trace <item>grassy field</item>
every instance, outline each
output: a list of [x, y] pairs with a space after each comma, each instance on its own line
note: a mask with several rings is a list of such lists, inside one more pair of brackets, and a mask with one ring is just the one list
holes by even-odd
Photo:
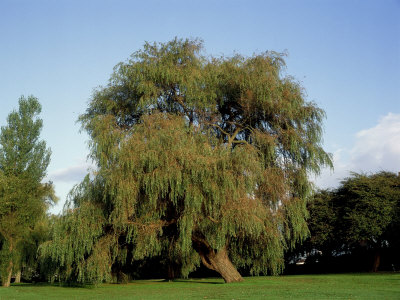
[[125, 285], [105, 284], [95, 288], [62, 287], [57, 285], [43, 284], [15, 284], [8, 288], [0, 288], [0, 300], [23, 299], [138, 299], [400, 299], [400, 274], [390, 273], [379, 273], [377, 274], [344, 274], [322, 275], [305, 275], [270, 277], [247, 277], [243, 283], [226, 284], [220, 279], [199, 279], [179, 280], [172, 282], [164, 282], [160, 280], [138, 280]]

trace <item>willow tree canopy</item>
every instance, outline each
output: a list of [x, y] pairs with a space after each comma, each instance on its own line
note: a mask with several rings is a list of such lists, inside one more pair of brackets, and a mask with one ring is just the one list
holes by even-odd
[[[54, 242], [43, 248], [67, 270], [69, 275], [82, 281], [107, 278], [113, 265], [126, 263], [127, 259], [139, 259], [159, 255], [167, 257], [175, 273], [185, 276], [202, 262], [207, 267], [220, 273], [227, 282], [242, 280], [236, 267], [245, 267], [255, 274], [268, 272], [275, 274], [282, 270], [284, 250], [305, 237], [308, 232], [305, 220], [307, 213], [305, 204], [313, 189], [307, 175], [319, 172], [322, 165], [331, 165], [330, 157], [321, 147], [322, 121], [325, 113], [314, 104], [306, 101], [301, 86], [290, 77], [284, 75], [284, 60], [281, 54], [269, 52], [251, 56], [213, 57], [203, 55], [201, 41], [175, 39], [165, 44], [147, 44], [126, 62], [117, 65], [108, 85], [95, 91], [85, 114], [80, 117], [83, 128], [89, 133], [91, 154], [98, 168], [92, 179], [88, 177], [71, 195], [71, 201], [56, 232]], [[92, 228], [91, 232], [84, 232], [82, 228]]]

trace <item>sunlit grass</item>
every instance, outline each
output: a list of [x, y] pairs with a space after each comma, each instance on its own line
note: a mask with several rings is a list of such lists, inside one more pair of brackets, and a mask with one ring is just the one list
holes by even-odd
[[211, 278], [199, 279], [177, 280], [173, 282], [165, 282], [161, 280], [137, 280], [125, 285], [111, 284], [104, 284], [96, 288], [90, 287], [63, 287], [58, 285], [42, 284], [14, 284], [9, 288], [0, 288], [0, 299], [99, 299], [225, 299], [337, 299], [400, 299], [400, 273], [384, 273], [372, 274], [365, 274], [304, 275], [269, 277], [247, 277], [243, 283], [224, 284], [222, 279]]

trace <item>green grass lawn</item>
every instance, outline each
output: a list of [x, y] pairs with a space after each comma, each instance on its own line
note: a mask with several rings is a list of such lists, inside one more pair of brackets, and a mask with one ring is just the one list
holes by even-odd
[[23, 299], [137, 299], [400, 299], [400, 273], [382, 273], [374, 274], [368, 273], [366, 274], [304, 275], [269, 277], [247, 277], [243, 283], [224, 284], [222, 279], [197, 279], [179, 280], [172, 282], [164, 282], [160, 280], [138, 280], [125, 285], [111, 284], [104, 284], [95, 288], [62, 287], [57, 285], [43, 284], [14, 284], [9, 288], [0, 288], [0, 300]]

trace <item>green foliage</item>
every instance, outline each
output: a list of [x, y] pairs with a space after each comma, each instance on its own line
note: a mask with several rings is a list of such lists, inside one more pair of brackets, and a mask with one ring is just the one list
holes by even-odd
[[317, 195], [316, 199], [310, 207], [313, 218], [310, 225], [316, 243], [323, 244], [335, 238], [339, 244], [357, 244], [361, 242], [366, 242], [372, 245], [382, 243], [386, 236], [387, 231], [397, 219], [397, 210], [399, 206], [400, 192], [400, 179], [397, 175], [387, 172], [382, 172], [368, 176], [368, 175], [353, 173], [352, 176], [344, 180], [339, 188], [330, 192], [324, 191]]
[[31, 96], [26, 99], [22, 96], [19, 100], [19, 110], [11, 112], [7, 118], [8, 126], [1, 127], [0, 143], [1, 147], [0, 152], [0, 167], [5, 176], [19, 176], [25, 178], [29, 178], [34, 182], [40, 182], [45, 176], [47, 167], [50, 161], [50, 150], [46, 148], [46, 143], [43, 141], [39, 141], [40, 132], [43, 125], [41, 119], [37, 118], [41, 111], [41, 106], [36, 98]]
[[[175, 40], [164, 44], [145, 44], [143, 49], [133, 54], [128, 61], [117, 65], [108, 85], [94, 93], [86, 113], [80, 117], [83, 127], [90, 135], [91, 156], [98, 168], [91, 178], [87, 177], [71, 196], [70, 206], [65, 209], [60, 229], [43, 251], [74, 270], [74, 275], [84, 273], [78, 280], [98, 280], [89, 274], [95, 274], [96, 262], [89, 266], [86, 261], [100, 255], [110, 264], [124, 264], [129, 261], [159, 255], [166, 257], [171, 264], [177, 264], [184, 276], [199, 265], [201, 252], [193, 243], [199, 243], [212, 252], [227, 249], [230, 258], [236, 266], [249, 268], [253, 274], [265, 272], [277, 273], [282, 269], [283, 251], [307, 235], [306, 216], [306, 202], [313, 189], [306, 176], [311, 173], [318, 173], [322, 165], [331, 165], [330, 157], [321, 147], [323, 111], [311, 103], [305, 101], [301, 86], [291, 78], [283, 76], [284, 64], [283, 55], [271, 51], [250, 57], [209, 57], [202, 54], [202, 43], [198, 40]], [[95, 231], [82, 235], [78, 234], [81, 222]], [[95, 250], [100, 244], [104, 252], [99, 253]], [[54, 250], [63, 248], [62, 253]]]
[[46, 184], [41, 182], [46, 174], [46, 169], [50, 160], [50, 150], [46, 148], [45, 142], [38, 140], [42, 126], [42, 120], [37, 117], [41, 111], [41, 106], [37, 99], [31, 96], [26, 99], [22, 96], [19, 100], [19, 110], [11, 112], [7, 119], [8, 125], [1, 128], [0, 139], [0, 237], [2, 243], [0, 251], [2, 258], [1, 270], [3, 285], [12, 265], [15, 270], [20, 269], [23, 259], [23, 249], [37, 223], [44, 215], [48, 206], [56, 200], [51, 182]]
[[21, 267], [22, 277], [24, 281], [41, 280], [46, 280], [47, 268], [47, 263], [42, 264], [38, 258], [37, 252], [39, 245], [47, 241], [51, 238], [51, 229], [54, 216], [42, 215], [37, 221], [35, 225], [29, 230], [29, 234], [26, 235], [21, 243]]
[[336, 226], [340, 223], [338, 219], [338, 209], [333, 203], [333, 194], [326, 190], [322, 190], [315, 194], [314, 199], [309, 203], [308, 208], [310, 212], [310, 216], [308, 220], [308, 225], [311, 232], [310, 238], [312, 246], [318, 249], [324, 253], [329, 252], [335, 247], [335, 240], [338, 233]]
[[[56, 275], [59, 280], [87, 282], [88, 278], [94, 281], [101, 281], [108, 278], [110, 271], [111, 264], [110, 251], [107, 241], [101, 238], [103, 227], [102, 227], [105, 222], [104, 217], [96, 205], [84, 200], [85, 195], [80, 194], [82, 200], [78, 208], [67, 208], [63, 215], [56, 219], [52, 227], [52, 231], [53, 241], [47, 241], [40, 246], [39, 251], [43, 262], [48, 261], [50, 257], [55, 258], [49, 262], [53, 267], [48, 269], [49, 279], [54, 280]], [[89, 186], [91, 183], [88, 177], [70, 193], [72, 195], [84, 189], [88, 194], [94, 190]], [[48, 247], [51, 245], [56, 245], [56, 247]], [[92, 254], [89, 259], [88, 254]]]
[[[342, 253], [354, 253], [362, 247], [376, 256], [385, 248], [399, 249], [398, 238], [398, 233], [400, 229], [399, 222], [400, 192], [400, 176], [389, 172], [381, 172], [370, 175], [352, 173], [351, 177], [342, 181], [340, 187], [332, 191], [320, 191], [309, 205], [310, 213], [309, 226], [311, 233], [311, 239], [306, 243], [307, 249], [320, 249], [325, 257]], [[380, 263], [376, 257], [376, 269]]]
[[341, 186], [336, 192], [337, 204], [340, 208], [340, 215], [342, 223], [341, 230], [343, 233], [344, 241], [353, 242], [366, 241], [373, 244], [380, 244], [384, 235], [390, 224], [396, 217], [396, 209], [399, 205], [400, 197], [400, 177], [388, 172], [381, 172], [370, 176], [359, 174], [355, 174], [343, 181]]

